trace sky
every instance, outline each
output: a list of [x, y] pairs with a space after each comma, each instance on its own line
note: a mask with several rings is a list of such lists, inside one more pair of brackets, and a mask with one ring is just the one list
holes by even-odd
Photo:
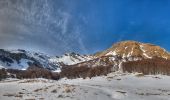
[[11, 49], [22, 49], [46, 53], [50, 55], [59, 55], [63, 54], [67, 52], [75, 52], [83, 54], [90, 54], [107, 49], [114, 43], [127, 40], [134, 40], [136, 41], [150, 43], [158, 45], [170, 51], [170, 0], [0, 0], [0, 48]]

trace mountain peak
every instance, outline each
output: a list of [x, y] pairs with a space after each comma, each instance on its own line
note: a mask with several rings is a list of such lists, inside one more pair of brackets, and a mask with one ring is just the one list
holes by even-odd
[[134, 57], [150, 58], [157, 57], [161, 57], [166, 59], [170, 59], [170, 54], [164, 49], [156, 45], [152, 44], [144, 43], [133, 41], [123, 41], [112, 45], [112, 47], [102, 52], [96, 54], [95, 56], [101, 57], [102, 56], [107, 56], [111, 55], [113, 56], [117, 55], [123, 57], [121, 58]]

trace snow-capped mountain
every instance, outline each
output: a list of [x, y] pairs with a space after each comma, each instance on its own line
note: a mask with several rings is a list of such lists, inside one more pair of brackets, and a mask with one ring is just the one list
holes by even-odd
[[21, 49], [17, 50], [8, 50], [0, 49], [0, 63], [1, 67], [9, 69], [15, 69], [24, 70], [28, 68], [30, 66], [34, 65], [38, 67], [42, 67], [50, 70], [56, 70], [59, 66], [54, 65], [49, 62], [48, 59], [50, 58], [49, 56], [42, 53], [28, 52], [30, 51], [20, 50]]
[[148, 44], [132, 41], [125, 41], [114, 44], [111, 48], [110, 48], [104, 51], [97, 53], [93, 55], [82, 55], [74, 53], [67, 53], [61, 56], [49, 56], [45, 54], [41, 53], [31, 52], [23, 50], [8, 50], [0, 49], [0, 68], [15, 69], [24, 70], [31, 66], [43, 67], [44, 68], [52, 71], [59, 72], [67, 67], [69, 68], [76, 67], [80, 67], [82, 66], [91, 68], [104, 66], [102, 67], [108, 67], [112, 66], [112, 71], [117, 71], [121, 69], [121, 67], [122, 63], [132, 61], [136, 61], [140, 60], [145, 59], [162, 58], [166, 60], [170, 59], [170, 54], [164, 49], [158, 46], [152, 44]]
[[93, 56], [87, 55], [83, 55], [77, 54], [73, 52], [71, 53], [67, 53], [59, 57], [58, 56], [54, 57], [52, 57], [48, 60], [53, 63], [58, 63], [68, 65], [72, 65], [86, 61], [88, 61], [94, 58]]
[[74, 53], [68, 53], [63, 55], [59, 57], [58, 56], [54, 57], [52, 57], [42, 53], [33, 52], [17, 49], [19, 50], [10, 50], [0, 49], [0, 68], [14, 69], [25, 70], [29, 67], [35, 65], [33, 66], [42, 67], [49, 70], [57, 72], [60, 72], [60, 68], [65, 65], [70, 65], [78, 63], [92, 59], [92, 57], [91, 56], [81, 55]]
[[[143, 72], [147, 74], [151, 73], [155, 74], [157, 73], [161, 73], [169, 75], [169, 74], [170, 66], [169, 68], [170, 62], [170, 54], [164, 49], [160, 47], [155, 45], [142, 43], [133, 41], [124, 41], [115, 44], [110, 48], [104, 51], [97, 53], [93, 55], [82, 55], [74, 53], [67, 53], [61, 56], [49, 56], [45, 54], [41, 53], [31, 52], [23, 50], [8, 50], [0, 49], [0, 68], [13, 69], [25, 70], [29, 73], [27, 73], [30, 77], [35, 77], [35, 74], [34, 76], [30, 76], [29, 72], [30, 70], [29, 69], [33, 70], [38, 67], [48, 69], [48, 71], [57, 72], [61, 72], [56, 74], [56, 78], [53, 76], [49, 76], [52, 74], [46, 74], [47, 72], [40, 71], [40, 76], [36, 76], [39, 77], [43, 77], [44, 74], [49, 77], [57, 79], [59, 78], [66, 77], [72, 78], [81, 77], [85, 78], [88, 77], [92, 77], [101, 75], [105, 75], [111, 72], [117, 71], [126, 72], [126, 71], [131, 72], [135, 71], [138, 72]], [[25, 77], [23, 71], [21, 71], [21, 78]], [[36, 69], [34, 70], [38, 71], [41, 69]], [[36, 72], [31, 72], [34, 73]]]
[[137, 61], [147, 59], [152, 59], [159, 58], [167, 60], [170, 60], [170, 54], [164, 49], [158, 46], [152, 44], [142, 43], [134, 41], [125, 41], [114, 44], [111, 48], [110, 48], [104, 51], [94, 54], [94, 58], [89, 61], [87, 61], [73, 65], [72, 67], [83, 67], [85, 66], [91, 68], [95, 67], [99, 67], [103, 66], [104, 67], [108, 67], [112, 66], [111, 70], [114, 71], [120, 71], [122, 67], [122, 63], [132, 61]]

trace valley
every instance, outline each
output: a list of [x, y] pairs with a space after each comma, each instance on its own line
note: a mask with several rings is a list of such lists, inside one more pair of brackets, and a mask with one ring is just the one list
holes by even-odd
[[64, 78], [60, 80], [56, 81], [54, 80], [40, 79], [42, 78], [36, 79], [25, 79], [21, 80], [13, 79], [8, 79], [0, 82], [0, 99], [5, 100], [59, 100], [104, 100], [102, 99], [109, 100], [148, 100], [152, 99], [157, 100], [169, 100], [170, 92], [170, 88], [169, 84], [170, 82], [170, 78], [169, 76], [159, 75], [142, 75], [139, 73], [128, 74], [127, 72], [126, 74], [115, 72], [117, 73], [111, 73], [106, 76], [102, 76], [94, 77], [90, 79], [89, 78], [85, 79], [80, 78], [74, 79], [68, 79]]

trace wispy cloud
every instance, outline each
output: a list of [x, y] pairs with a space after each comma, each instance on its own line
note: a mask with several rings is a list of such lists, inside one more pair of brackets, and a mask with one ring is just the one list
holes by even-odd
[[[79, 26], [75, 19], [71, 14], [71, 12], [67, 9], [70, 9], [75, 6], [68, 6], [71, 8], [69, 8], [64, 4], [68, 2], [61, 1], [45, 0], [2, 0], [4, 1], [0, 1], [0, 6], [4, 6], [0, 10], [0, 47], [3, 48], [23, 48], [25, 49], [26, 47], [30, 48], [34, 50], [38, 48], [42, 49], [43, 52], [49, 52], [53, 53], [60, 54], [64, 52], [78, 50], [86, 50], [84, 46], [83, 42], [81, 38], [81, 34], [80, 29], [78, 29]], [[1, 39], [4, 38], [6, 39]], [[33, 45], [28, 45], [31, 44]]]

